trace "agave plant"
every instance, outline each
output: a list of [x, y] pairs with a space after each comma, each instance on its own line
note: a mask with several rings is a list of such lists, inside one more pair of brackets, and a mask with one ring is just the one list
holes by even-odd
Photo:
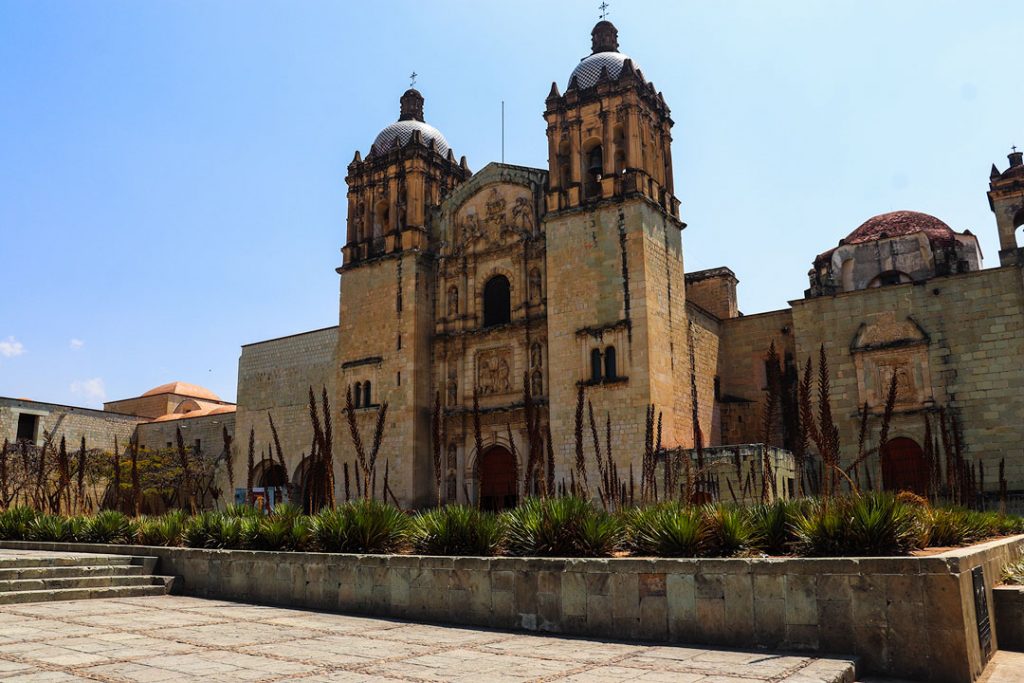
[[799, 554], [809, 556], [832, 556], [845, 555], [847, 518], [845, 513], [847, 506], [841, 499], [815, 500], [795, 519], [794, 528], [797, 539], [797, 549]]
[[704, 544], [704, 529], [701, 513], [695, 508], [674, 502], [630, 510], [625, 516], [630, 547], [638, 554], [666, 557], [695, 557], [703, 554]]
[[32, 519], [27, 528], [27, 538], [32, 541], [59, 542], [69, 540], [69, 531], [68, 525], [65, 519], [56, 515], [43, 514]]
[[213, 528], [219, 526], [219, 514], [208, 511], [204, 511], [188, 519], [181, 533], [181, 537], [185, 546], [195, 548], [202, 548], [215, 547], [213, 540], [214, 533]]
[[116, 510], [103, 510], [88, 520], [84, 540], [95, 543], [119, 543], [127, 541], [131, 533], [131, 523], [128, 517]]
[[412, 541], [416, 552], [428, 555], [458, 555], [487, 556], [495, 554], [502, 539], [502, 530], [496, 515], [463, 505], [449, 505], [422, 512], [413, 519]]
[[717, 504], [704, 506], [702, 512], [704, 531], [703, 537], [707, 553], [712, 556], [721, 557], [729, 557], [738, 555], [750, 549], [755, 538], [754, 530], [743, 508], [732, 505]]
[[901, 501], [890, 493], [870, 493], [855, 499], [850, 507], [847, 555], [896, 555], [905, 554], [919, 547], [922, 535], [921, 524], [917, 507]]
[[748, 509], [747, 513], [752, 532], [752, 544], [760, 550], [771, 555], [781, 555], [789, 553], [798, 540], [795, 530], [796, 519], [800, 513], [799, 502], [778, 499], [773, 502], [755, 505]]
[[29, 527], [32, 522], [39, 514], [31, 508], [24, 506], [18, 506], [0, 512], [0, 540], [23, 540], [28, 539]]
[[327, 552], [372, 553], [386, 553], [396, 551], [408, 538], [411, 528], [410, 518], [400, 510], [381, 501], [361, 499], [332, 508], [326, 508], [312, 518], [312, 535], [319, 548]]
[[625, 539], [624, 527], [620, 519], [594, 507], [585, 499], [571, 496], [560, 498], [527, 498], [520, 506], [502, 513], [502, 522], [506, 532], [506, 548], [510, 554], [521, 556], [591, 557], [609, 556], [620, 547]]

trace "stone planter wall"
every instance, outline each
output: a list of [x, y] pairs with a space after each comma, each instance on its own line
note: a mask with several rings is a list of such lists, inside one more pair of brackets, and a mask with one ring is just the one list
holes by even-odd
[[[990, 656], [979, 648], [971, 570], [983, 566], [989, 614], [993, 612], [992, 589], [1002, 567], [1024, 549], [1024, 535], [926, 557], [805, 559], [544, 559], [387, 556], [209, 550], [111, 545], [2, 542], [0, 547], [159, 556], [161, 573], [183, 576], [183, 592], [194, 596], [448, 623], [612, 638], [857, 655], [861, 673], [949, 683], [970, 683], [980, 675]], [[993, 618], [992, 653], [999, 647]]]
[[993, 591], [994, 618], [999, 636], [1000, 648], [1024, 653], [1024, 586], [997, 586]]

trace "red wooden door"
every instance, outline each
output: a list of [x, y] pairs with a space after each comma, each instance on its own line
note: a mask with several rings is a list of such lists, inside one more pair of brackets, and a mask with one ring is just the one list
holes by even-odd
[[922, 496], [927, 496], [928, 480], [928, 466], [922, 449], [914, 440], [900, 436], [887, 442], [882, 457], [882, 463], [883, 485], [886, 490], [901, 491], [911, 491]]
[[517, 485], [515, 473], [515, 463], [512, 454], [505, 448], [497, 446], [485, 452], [481, 458], [479, 467], [480, 483], [480, 504], [482, 509], [489, 510], [498, 510], [514, 507], [517, 503]]

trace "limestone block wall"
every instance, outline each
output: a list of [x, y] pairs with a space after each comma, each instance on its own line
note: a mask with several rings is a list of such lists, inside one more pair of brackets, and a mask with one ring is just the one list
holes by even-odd
[[[697, 387], [697, 401], [699, 420], [704, 446], [721, 444], [721, 416], [716, 404], [715, 386], [719, 365], [721, 326], [721, 321], [697, 306], [688, 305], [687, 310], [690, 327], [690, 341], [693, 345], [695, 376]], [[693, 392], [688, 379], [686, 385], [676, 390]]]
[[[378, 459], [377, 485], [382, 488], [384, 466], [388, 466], [391, 490], [402, 505], [414, 506], [427, 501], [431, 492], [430, 413], [432, 404], [430, 362], [430, 337], [433, 331], [434, 289], [433, 264], [424, 254], [410, 251], [344, 271], [342, 275], [340, 321], [338, 330], [336, 379], [338, 411], [343, 408], [346, 390], [358, 383], [372, 382], [371, 407], [358, 409], [357, 420], [363, 443], [370, 449], [377, 417], [377, 405], [388, 402], [388, 412], [384, 437]], [[334, 431], [336, 482], [342, 482], [340, 469], [346, 461], [352, 467], [357, 459], [347, 426], [340, 414], [336, 418]]]
[[[760, 442], [764, 438], [761, 424], [762, 406], [766, 384], [764, 359], [773, 340], [781, 360], [788, 354], [794, 354], [793, 311], [786, 309], [776, 311], [734, 318], [722, 321], [718, 370], [721, 419], [721, 444]], [[803, 358], [795, 358], [799, 363]]]
[[[556, 475], [568, 479], [574, 456], [573, 427], [577, 384], [583, 382], [599, 420], [610, 414], [613, 427], [613, 448], [621, 472], [628, 471], [630, 461], [639, 462], [645, 442], [645, 406], [652, 403], [664, 414], [664, 441], [667, 446], [687, 445], [693, 440], [690, 419], [689, 360], [680, 225], [642, 198], [580, 212], [565, 212], [546, 218], [548, 253], [548, 351], [551, 382], [550, 416], [555, 444]], [[590, 384], [589, 357], [592, 348], [602, 348], [615, 344], [620, 380]]]
[[53, 444], [57, 445], [63, 436], [70, 450], [79, 448], [81, 437], [85, 436], [87, 448], [113, 451], [115, 436], [122, 446], [127, 444], [136, 426], [143, 421], [138, 417], [105, 411], [18, 399], [0, 397], [0, 443], [5, 438], [12, 444], [16, 440], [19, 415], [25, 413], [38, 417], [34, 444], [41, 445], [44, 439], [44, 430], [53, 432], [56, 428]]
[[[831, 370], [833, 411], [837, 417], [844, 458], [847, 462], [855, 456], [858, 430], [858, 406], [880, 393], [874, 387], [880, 380], [867, 374], [863, 357], [871, 351], [855, 352], [850, 349], [868, 330], [883, 348], [889, 336], [902, 336], [911, 323], [925, 335], [923, 341], [883, 350], [894, 355], [894, 361], [907, 363], [907, 381], [913, 385], [905, 405], [898, 404], [889, 438], [905, 436], [923, 444], [923, 414], [931, 414], [934, 428], [938, 406], [943, 406], [960, 421], [966, 458], [982, 460], [988, 473], [987, 486], [994, 489], [999, 460], [1006, 457], [1006, 474], [1011, 491], [1024, 488], [1024, 449], [1020, 416], [1024, 414], [1024, 306], [1024, 282], [1019, 267], [1003, 267], [930, 280], [926, 283], [898, 285], [793, 302], [793, 322], [796, 333], [796, 354], [800, 362], [812, 355], [816, 365], [819, 345], [824, 344]], [[880, 410], [875, 405], [869, 428], [869, 446], [877, 443]]]
[[696, 304], [719, 319], [726, 319], [736, 317], [738, 313], [736, 286], [738, 282], [733, 272], [729, 268], [721, 267], [707, 270], [686, 273], [685, 279], [687, 299]]
[[[280, 438], [289, 475], [293, 483], [301, 484], [300, 462], [309, 454], [312, 435], [308, 405], [308, 388], [313, 387], [319, 402], [321, 389], [325, 385], [337, 412], [334, 387], [334, 356], [337, 338], [337, 326], [242, 346], [238, 373], [238, 404], [234, 419], [235, 424], [233, 449], [234, 471], [243, 483], [235, 482], [235, 487], [244, 486], [250, 428], [254, 430], [257, 461], [262, 453], [269, 452], [273, 445], [268, 416], [272, 414]], [[214, 433], [199, 438], [219, 444], [221, 435]], [[173, 440], [173, 426], [169, 438], [161, 432], [159, 446]], [[207, 425], [213, 429], [212, 419]], [[213, 418], [230, 418], [225, 415]], [[224, 481], [224, 491], [229, 488]]]
[[[175, 420], [142, 423], [138, 425], [137, 432], [140, 447], [155, 450], [176, 447], [176, 430], [180, 428], [185, 447], [194, 448], [198, 445], [205, 454], [212, 455], [222, 454], [224, 450], [223, 432], [226, 428], [229, 437], [235, 435], [235, 413], [186, 417]], [[240, 472], [244, 473], [244, 469], [235, 469], [237, 478]], [[244, 487], [245, 483], [236, 481], [235, 485]]]

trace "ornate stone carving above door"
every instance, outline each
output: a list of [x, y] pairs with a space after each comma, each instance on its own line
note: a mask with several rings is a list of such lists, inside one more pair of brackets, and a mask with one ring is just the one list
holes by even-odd
[[896, 406], [901, 409], [910, 410], [930, 405], [935, 400], [932, 393], [928, 355], [930, 337], [920, 325], [909, 316], [901, 318], [894, 312], [885, 312], [861, 324], [851, 343], [851, 351], [856, 369], [860, 404], [867, 403], [870, 409], [880, 409], [884, 407], [893, 373], [897, 378]]

